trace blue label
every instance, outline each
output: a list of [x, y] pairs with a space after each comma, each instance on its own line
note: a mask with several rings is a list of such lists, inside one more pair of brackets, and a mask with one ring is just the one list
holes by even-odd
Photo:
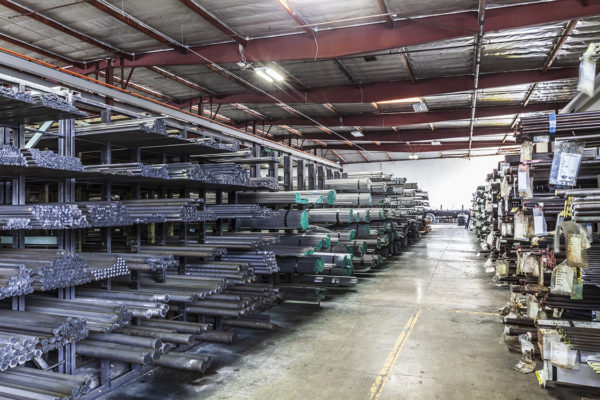
[[552, 113], [548, 115], [549, 119], [549, 134], [554, 134], [556, 131], [556, 114]]

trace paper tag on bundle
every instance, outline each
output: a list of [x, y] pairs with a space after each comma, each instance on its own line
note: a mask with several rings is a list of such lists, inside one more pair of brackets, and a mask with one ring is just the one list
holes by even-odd
[[584, 57], [580, 64], [579, 73], [578, 90], [583, 93], [590, 97], [594, 97], [595, 86], [596, 68], [596, 64], [594, 61]]
[[563, 263], [556, 267], [552, 274], [552, 281], [550, 290], [553, 293], [571, 295], [573, 288], [573, 279], [575, 271], [574, 268], [568, 266]]
[[518, 188], [519, 192], [523, 192], [529, 190], [530, 186], [529, 178], [529, 174], [528, 171], [519, 171], [518, 174]]
[[533, 140], [535, 144], [536, 143], [549, 143], [550, 141], [550, 137], [546, 135], [542, 135], [544, 136], [534, 136]]
[[559, 179], [563, 181], [570, 181], [575, 182], [577, 177], [578, 170], [581, 159], [581, 155], [574, 153], [565, 153], [561, 153], [558, 174]]

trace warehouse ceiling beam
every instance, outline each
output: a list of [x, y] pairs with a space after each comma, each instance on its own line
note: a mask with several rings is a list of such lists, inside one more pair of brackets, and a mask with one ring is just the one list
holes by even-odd
[[25, 17], [33, 19], [41, 23], [75, 38], [111, 53], [124, 57], [131, 61], [133, 60], [133, 54], [131, 53], [120, 50], [109, 44], [87, 35], [77, 30], [71, 28], [66, 25], [48, 17], [34, 10], [24, 6], [12, 0], [0, 0], [0, 5], [11, 10], [23, 15]]
[[193, 89], [206, 96], [215, 96], [216, 93], [195, 83], [190, 81], [175, 74], [163, 68], [150, 66], [148, 69], [162, 76], [192, 89]]
[[4, 41], [11, 44], [36, 53], [54, 60], [62, 62], [68, 65], [71, 65], [82, 68], [85, 65], [80, 61], [74, 60], [54, 52], [45, 49], [35, 45], [5, 34], [0, 33], [0, 41]]
[[394, 21], [392, 19], [386, 4], [384, 0], [377, 0], [378, 5], [383, 16], [384, 17], [386, 26], [390, 29], [393, 29], [394, 25]]
[[[338, 103], [372, 103], [395, 100], [400, 96], [404, 98], [419, 97], [457, 92], [470, 91], [474, 89], [473, 75], [421, 79], [413, 84], [409, 81], [382, 82], [363, 84], [358, 88], [356, 84], [329, 86], [313, 88], [301, 93], [295, 92], [276, 91], [270, 93], [277, 99], [288, 104], [301, 103], [333, 104]], [[579, 69], [575, 67], [567, 68], [552, 69], [544, 74], [541, 70], [519, 71], [496, 73], [481, 74], [479, 78], [479, 89], [487, 89], [540, 82], [569, 79], [578, 77]], [[228, 103], [232, 102], [245, 103], [273, 103], [277, 102], [271, 97], [262, 94], [252, 93], [241, 93], [221, 96], [214, 101]]]
[[195, 0], [179, 0], [189, 8], [208, 22], [213, 26], [231, 38], [240, 45], [245, 46], [247, 45], [247, 39], [243, 37], [238, 33], [218, 19], [218, 18], [198, 4]]
[[400, 53], [402, 60], [403, 63], [408, 75], [409, 79], [409, 80], [413, 85], [416, 83], [413, 71], [408, 58], [408, 53], [406, 49], [407, 48], [402, 48]]
[[[464, 141], [462, 142], [446, 142], [439, 145], [433, 145], [429, 143], [399, 144], [382, 144], [381, 146], [374, 144], [362, 144], [361, 146], [364, 150], [369, 151], [394, 152], [430, 152], [428, 151], [436, 152], [454, 150], [468, 150], [469, 146], [469, 141]], [[474, 141], [472, 144], [472, 149], [481, 148], [495, 148], [500, 147], [515, 146], [515, 143], [504, 143], [497, 141]], [[337, 144], [328, 144], [328, 148], [333, 151], [338, 150], [354, 150], [355, 148], [343, 143]], [[321, 147], [312, 145], [310, 146], [303, 147], [303, 150], [312, 149]]]
[[145, 23], [104, 0], [87, 0], [86, 2], [91, 5], [118, 20], [142, 33], [182, 54], [187, 54], [188, 49], [175, 40], [155, 29]]
[[580, 19], [572, 19], [567, 25], [563, 31], [559, 39], [553, 48], [548, 57], [544, 63], [542, 70], [545, 73], [551, 67], [563, 46], [573, 31]]
[[[361, 114], [347, 115], [341, 118], [336, 117], [324, 118], [314, 118], [319, 124], [334, 129], [341, 126], [350, 127], [356, 126], [365, 127], [393, 127], [417, 124], [424, 124], [445, 121], [471, 119], [471, 108], [465, 108], [463, 109], [453, 109], [423, 112], [391, 113], [369, 114]], [[533, 112], [554, 111], [567, 103], [548, 104], [544, 103], [542, 104], [533, 104], [526, 107], [516, 106], [504, 106], [484, 107], [477, 109], [477, 117], [493, 117]], [[277, 118], [266, 121], [277, 125], [302, 126], [314, 125], [314, 121], [310, 121], [305, 118], [290, 117], [288, 118]]]
[[313, 39], [315, 32], [308, 25], [297, 13], [289, 4], [287, 0], [277, 0], [278, 2], [285, 10], [294, 20], [304, 31], [306, 33]]
[[[393, 49], [419, 44], [473, 35], [477, 32], [477, 15], [472, 12], [460, 12], [429, 17], [407, 19], [394, 22], [396, 29], [388, 29], [385, 23], [380, 23], [319, 31], [317, 36], [318, 52], [316, 51], [315, 36], [303, 34], [294, 34], [250, 40], [244, 50], [244, 55], [249, 62], [298, 60], [331, 59], [377, 51]], [[485, 32], [488, 32], [600, 15], [600, 2], [595, 2], [587, 6], [583, 5], [580, 0], [562, 0], [553, 2], [551, 6], [544, 2], [494, 8], [487, 12]], [[185, 55], [171, 50], [138, 54], [135, 60], [130, 60], [126, 66], [171, 65], [197, 64], [208, 62], [192, 53]], [[219, 64], [240, 62], [238, 43], [223, 43], [196, 47], [192, 50]]]
[[471, 110], [470, 132], [469, 137], [469, 154], [468, 152], [469, 159], [471, 154], [471, 146], [475, 121], [479, 83], [480, 71], [482, 52], [482, 45], [484, 30], [484, 24], [486, 8], [486, 0], [479, 0], [478, 13], [478, 32], [476, 36], [476, 45], [474, 51], [474, 79]]

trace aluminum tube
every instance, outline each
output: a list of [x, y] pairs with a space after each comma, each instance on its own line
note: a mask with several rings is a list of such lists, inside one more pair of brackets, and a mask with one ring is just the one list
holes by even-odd
[[76, 345], [76, 352], [81, 355], [95, 358], [106, 359], [142, 365], [150, 363], [152, 360], [152, 356], [146, 352], [140, 352], [128, 350], [126, 347], [118, 350], [112, 347], [95, 345], [91, 345], [81, 342]]
[[152, 338], [144, 337], [113, 333], [108, 334], [90, 333], [87, 338], [90, 340], [113, 343], [132, 346], [137, 347], [146, 347], [155, 350], [159, 349], [162, 345], [162, 340], [157, 338]]
[[176, 369], [204, 373], [208, 367], [211, 359], [209, 356], [182, 353], [176, 353], [172, 352], [161, 356], [158, 360], [153, 362], [153, 364], [164, 367]]

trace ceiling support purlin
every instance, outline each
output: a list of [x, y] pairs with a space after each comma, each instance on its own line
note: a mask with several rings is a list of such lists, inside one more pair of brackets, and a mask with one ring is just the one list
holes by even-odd
[[79, 67], [83, 67], [83, 62], [71, 59], [64, 56], [42, 48], [32, 44], [8, 35], [0, 33], [0, 40], [20, 47], [27, 50], [32, 51], [43, 56], [50, 58], [57, 61], [60, 61], [68, 65], [71, 65]]
[[306, 23], [291, 7], [288, 3], [287, 0], [277, 0], [280, 4], [304, 31], [305, 32], [313, 38], [315, 33]]
[[[318, 36], [319, 50], [316, 59], [320, 61], [376, 51], [395, 49], [418, 44], [461, 37], [477, 31], [477, 18], [471, 11], [428, 17], [394, 21], [395, 29], [391, 30], [383, 23], [319, 31]], [[486, 12], [486, 21], [485, 32], [489, 32], [600, 15], [600, 1], [586, 6], [582, 5], [580, 0], [562, 0], [553, 2], [551, 6], [543, 2], [493, 8]], [[301, 60], [315, 60], [315, 43], [313, 35], [302, 33], [250, 40], [244, 50], [245, 57], [250, 61], [255, 62]], [[183, 55], [173, 50], [137, 54], [136, 59], [128, 62], [125, 66], [170, 65], [198, 64], [207, 62], [194, 54]], [[239, 62], [240, 58], [238, 43], [223, 43], [219, 44], [194, 47], [193, 50], [198, 52], [208, 59], [219, 64]]]
[[172, 80], [182, 85], [186, 86], [195, 90], [206, 96], [215, 96], [216, 93], [184, 78], [178, 76], [167, 70], [163, 68], [157, 67], [146, 67], [150, 70], [164, 77]]
[[576, 26], [580, 19], [572, 19], [567, 25], [561, 35], [558, 41], [550, 53], [544, 64], [542, 68], [542, 72], [547, 72], [554, 62], [560, 51], [562, 47]]
[[478, 15], [478, 31], [476, 39], [476, 47], [474, 53], [474, 80], [471, 110], [470, 132], [469, 137], [469, 151], [468, 156], [470, 159], [473, 134], [475, 123], [475, 119], [477, 103], [479, 80], [482, 52], [482, 44], [484, 29], [484, 25], [486, 4], [486, 0], [479, 0]]
[[[55, 20], [45, 16], [39, 13], [34, 10], [19, 4], [17, 2], [10, 0], [0, 0], [0, 5], [19, 13], [25, 17], [33, 19], [41, 23], [66, 34], [111, 53], [124, 57], [129, 60], [133, 60], [133, 55], [129, 53], [116, 48], [109, 44], [98, 40], [79, 31], [71, 28]], [[103, 69], [107, 66], [103, 66]]]
[[182, 54], [187, 54], [188, 50], [186, 47], [164, 34], [160, 32], [134, 17], [126, 13], [119, 8], [103, 0], [87, 0], [86, 2], [107, 14], [119, 20], [129, 26], [143, 33], [157, 41], [164, 44]]
[[195, 0], [179, 0], [189, 8], [208, 22], [215, 27], [225, 34], [229, 36], [236, 42], [240, 45], [245, 46], [247, 45], [247, 39], [243, 37], [232, 29], [226, 25], [216, 17], [194, 1]]
[[394, 29], [394, 22], [392, 19], [386, 4], [384, 0], [377, 0], [377, 2], [382, 13], [385, 19], [386, 26], [390, 29]]
[[[399, 144], [383, 144], [379, 146], [375, 144], [361, 144], [362, 148], [367, 151], [380, 152], [435, 152], [453, 150], [468, 150], [469, 146], [468, 140], [461, 142], [447, 142], [440, 145], [433, 145], [429, 143]], [[512, 146], [519, 146], [514, 143], [507, 143], [503, 144], [499, 139], [494, 141], [474, 141], [472, 144], [472, 149], [481, 148], [492, 148]], [[343, 143], [337, 144], [328, 144], [328, 148], [332, 150], [355, 150], [355, 148]], [[308, 150], [321, 147], [312, 145], [301, 148], [304, 150]]]

